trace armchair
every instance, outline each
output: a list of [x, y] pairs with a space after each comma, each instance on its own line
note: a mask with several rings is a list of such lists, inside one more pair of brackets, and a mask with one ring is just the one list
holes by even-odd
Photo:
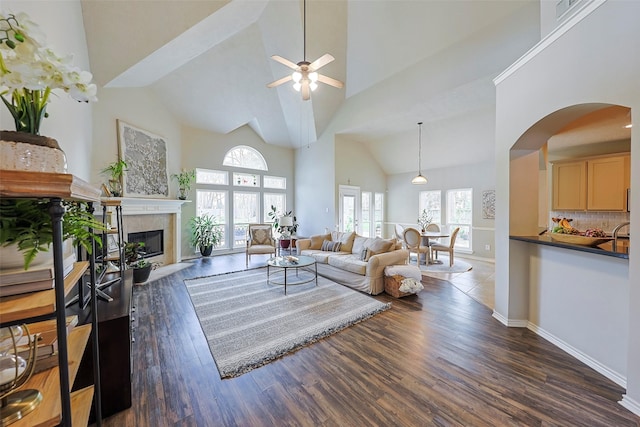
[[248, 224], [248, 231], [246, 251], [246, 266], [248, 267], [250, 256], [256, 254], [272, 254], [276, 257], [276, 242], [272, 234], [272, 224]]

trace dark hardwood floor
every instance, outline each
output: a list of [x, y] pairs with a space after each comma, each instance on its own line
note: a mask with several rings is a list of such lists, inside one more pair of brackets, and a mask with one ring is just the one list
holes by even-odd
[[[490, 316], [492, 311], [443, 280], [427, 278], [423, 281], [425, 288], [419, 295], [396, 299], [383, 294], [375, 298], [393, 303], [392, 309], [237, 378], [221, 381], [182, 279], [244, 269], [244, 253], [193, 261], [193, 266], [146, 285], [134, 287], [135, 317], [133, 407], [104, 420], [103, 425], [110, 426], [464, 426], [640, 426], [640, 419], [618, 404], [624, 390], [566, 353], [526, 329], [505, 327]], [[259, 255], [251, 261], [254, 266], [265, 264]]]

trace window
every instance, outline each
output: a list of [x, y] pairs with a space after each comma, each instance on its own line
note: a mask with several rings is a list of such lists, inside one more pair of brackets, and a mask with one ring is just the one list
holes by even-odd
[[286, 195], [283, 193], [264, 193], [263, 199], [264, 201], [263, 218], [263, 222], [272, 222], [272, 220], [268, 215], [271, 210], [271, 206], [276, 206], [276, 213], [281, 213], [286, 212]]
[[223, 248], [226, 244], [227, 204], [227, 191], [217, 191], [198, 189], [196, 191], [196, 215], [199, 216], [207, 214], [214, 216], [219, 224], [223, 225], [223, 236], [219, 245]]
[[363, 237], [370, 237], [372, 234], [371, 207], [372, 196], [371, 192], [362, 192], [361, 195], [361, 233]]
[[260, 187], [260, 177], [255, 174], [237, 173], [233, 172], [233, 185], [239, 186], [252, 187]]
[[207, 184], [224, 185], [228, 185], [229, 173], [225, 171], [209, 170], [196, 168], [196, 184]]
[[437, 224], [442, 224], [441, 209], [441, 190], [434, 190], [430, 191], [421, 191], [419, 194], [419, 209], [418, 216], [425, 210], [432, 219], [432, 223]]
[[265, 188], [278, 189], [286, 189], [286, 178], [282, 177], [269, 176], [265, 175], [263, 179], [264, 181], [263, 187]]
[[228, 166], [242, 168], [262, 170], [268, 170], [267, 164], [263, 156], [254, 148], [247, 146], [236, 146], [227, 152], [223, 161], [223, 165]]
[[472, 189], [456, 189], [447, 191], [447, 222], [451, 232], [457, 227], [461, 227], [456, 239], [455, 246], [457, 248], [471, 250], [472, 210]]
[[384, 193], [374, 193], [374, 227], [375, 225], [374, 236], [377, 237], [382, 237], [382, 227], [384, 219], [383, 215], [384, 209]]
[[249, 223], [271, 222], [268, 216], [272, 205], [276, 207], [278, 213], [287, 211], [286, 200], [287, 178], [279, 176], [265, 175], [261, 172], [243, 171], [236, 169], [241, 168], [267, 171], [267, 164], [260, 152], [248, 146], [237, 146], [227, 152], [224, 158], [223, 164], [232, 170], [228, 171], [201, 169], [196, 169], [197, 196], [196, 215], [207, 213], [214, 215], [224, 227], [225, 237], [219, 247], [223, 249], [238, 249], [246, 246], [247, 229]]

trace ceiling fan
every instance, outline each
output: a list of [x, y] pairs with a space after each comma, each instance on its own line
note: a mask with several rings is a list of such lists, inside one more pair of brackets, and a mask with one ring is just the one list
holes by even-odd
[[310, 92], [317, 88], [317, 82], [324, 83], [337, 88], [344, 88], [344, 83], [340, 81], [318, 73], [317, 70], [335, 60], [335, 58], [331, 55], [327, 53], [312, 62], [306, 61], [306, 0], [303, 0], [303, 61], [298, 62], [297, 64], [278, 55], [273, 55], [271, 58], [295, 71], [293, 73], [273, 82], [268, 84], [267, 87], [272, 88], [290, 81], [294, 81], [294, 90], [302, 92], [302, 100], [310, 100]]

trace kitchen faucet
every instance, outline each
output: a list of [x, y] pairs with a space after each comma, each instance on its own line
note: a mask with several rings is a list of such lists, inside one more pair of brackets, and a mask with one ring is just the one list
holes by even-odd
[[616, 251], [617, 247], [618, 234], [620, 229], [626, 226], [630, 225], [630, 222], [624, 222], [620, 224], [619, 224], [614, 228], [612, 232], [613, 238], [613, 244], [612, 248], [614, 252]]

